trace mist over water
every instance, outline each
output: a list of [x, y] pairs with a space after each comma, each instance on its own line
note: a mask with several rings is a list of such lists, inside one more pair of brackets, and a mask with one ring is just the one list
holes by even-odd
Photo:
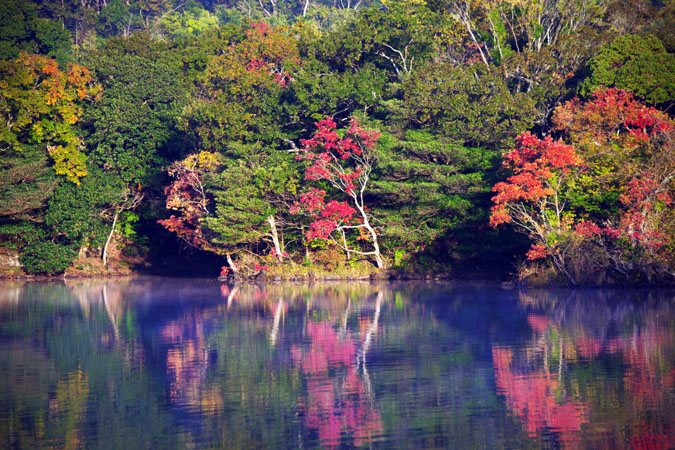
[[443, 448], [675, 448], [675, 290], [503, 290], [497, 285], [474, 283], [431, 284], [417, 283], [385, 284], [229, 285], [212, 280], [147, 279], [127, 280], [70, 280], [63, 282], [0, 282], [0, 448], [303, 448], [320, 447]]

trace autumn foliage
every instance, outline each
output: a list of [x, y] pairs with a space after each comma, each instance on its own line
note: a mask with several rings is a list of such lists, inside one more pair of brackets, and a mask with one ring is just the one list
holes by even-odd
[[[364, 195], [373, 167], [375, 149], [380, 133], [363, 128], [356, 119], [352, 119], [344, 137], [337, 133], [337, 126], [333, 118], [327, 117], [316, 124], [317, 129], [311, 139], [301, 140], [302, 148], [295, 159], [309, 163], [305, 173], [305, 179], [309, 181], [325, 181], [337, 191], [346, 194], [348, 201], [326, 200], [327, 191], [313, 187], [303, 194], [290, 210], [292, 214], [305, 213], [312, 218], [310, 230], [306, 232], [307, 239], [330, 239], [344, 250], [366, 255], [373, 255], [379, 268], [384, 267], [380, 253], [377, 233], [371, 224], [369, 214], [364, 203]], [[345, 235], [346, 231], [359, 231], [359, 240], [370, 239], [372, 250], [364, 251], [347, 248]], [[334, 232], [341, 233], [342, 240], [335, 236]]]
[[548, 206], [548, 199], [558, 195], [564, 181], [572, 168], [581, 164], [581, 160], [577, 155], [574, 148], [560, 141], [554, 142], [550, 136], [541, 141], [529, 132], [525, 132], [517, 138], [517, 145], [515, 149], [505, 155], [503, 165], [514, 172], [513, 176], [509, 177], [506, 182], [497, 183], [492, 190], [498, 194], [492, 198], [494, 203], [489, 223], [494, 226], [514, 220], [526, 223], [532, 223], [535, 219], [527, 212], [531, 210], [523, 205], [527, 205], [539, 208], [539, 212]]
[[490, 224], [494, 227], [504, 223], [512, 222], [531, 237], [535, 241], [527, 255], [530, 260], [544, 258], [551, 255], [558, 266], [563, 270], [563, 263], [558, 256], [558, 246], [569, 222], [565, 214], [565, 206], [564, 189], [575, 167], [581, 166], [582, 162], [573, 147], [560, 141], [555, 141], [549, 136], [542, 140], [526, 131], [518, 137], [516, 148], [505, 155], [503, 165], [514, 173], [506, 182], [497, 183], [492, 190], [498, 194], [492, 198], [494, 205], [491, 209]]
[[345, 137], [340, 137], [337, 131], [337, 126], [333, 118], [327, 117], [316, 124], [317, 129], [312, 138], [301, 141], [303, 148], [297, 159], [311, 161], [310, 165], [306, 171], [306, 179], [311, 180], [327, 180], [338, 189], [350, 195], [360, 192], [365, 188], [372, 165], [373, 150], [381, 133], [363, 129], [356, 119], [350, 120], [350, 126]]
[[350, 206], [345, 202], [340, 202], [333, 200], [329, 202], [325, 201], [326, 191], [319, 189], [313, 188], [301, 195], [298, 203], [291, 209], [291, 213], [297, 213], [303, 210], [312, 217], [311, 229], [306, 232], [306, 236], [309, 240], [316, 239], [329, 239], [332, 233], [341, 226], [347, 226], [358, 223], [354, 218], [356, 210]]
[[285, 87], [291, 78], [289, 68], [293, 65], [297, 65], [298, 60], [292, 57], [295, 51], [292, 40], [285, 39], [276, 32], [272, 31], [270, 26], [264, 21], [251, 23], [250, 30], [246, 33], [249, 43], [245, 48], [246, 52], [240, 56], [249, 60], [246, 71], [269, 76], [280, 86]]
[[[491, 0], [445, 2], [416, 0], [186, 2], [161, 0], [99, 2], [10, 0], [0, 12], [9, 24], [0, 31], [0, 249], [34, 255], [24, 261], [58, 258], [60, 269], [82, 247], [97, 248], [110, 229], [136, 227], [132, 254], [152, 256], [156, 219], [190, 245], [233, 258], [249, 268], [268, 262], [274, 274], [302, 260], [331, 271], [365, 274], [368, 260], [383, 268], [387, 259], [408, 275], [449, 274], [467, 270], [510, 270], [505, 261], [522, 251], [528, 270], [591, 275], [585, 282], [615, 283], [617, 278], [647, 280], [675, 273], [675, 214], [672, 209], [675, 152], [672, 110], [675, 88], [672, 2], [637, 0], [577, 1]], [[515, 227], [531, 238], [530, 252], [492, 227]], [[188, 154], [217, 155], [219, 168], [198, 167]], [[137, 196], [145, 196], [133, 227], [124, 205]], [[27, 272], [41, 273], [29, 262]]]
[[[558, 107], [553, 115], [554, 129], [565, 132], [574, 143], [580, 148], [587, 159], [600, 158], [619, 164], [633, 164], [637, 162], [632, 160], [642, 146], [658, 135], [672, 131], [673, 123], [667, 114], [645, 105], [634, 99], [633, 94], [628, 91], [613, 88], [597, 90], [588, 101], [584, 102], [576, 98]], [[612, 146], [613, 151], [609, 152], [607, 146]]]
[[81, 118], [83, 114], [82, 104], [84, 100], [98, 100], [101, 89], [88, 69], [76, 64], [69, 64], [67, 71], [62, 71], [55, 60], [39, 55], [30, 55], [22, 53], [16, 61], [1, 61], [0, 66], [0, 74], [3, 81], [0, 85], [0, 115], [2, 122], [0, 129], [0, 142], [3, 148], [9, 148], [21, 155], [26, 144], [41, 144], [53, 162], [53, 167], [57, 174], [65, 176], [71, 181], [79, 185], [79, 180], [87, 174], [86, 161], [82, 139], [74, 126]]
[[157, 221], [164, 227], [175, 234], [185, 242], [194, 247], [217, 252], [219, 250], [205, 237], [201, 219], [209, 215], [208, 207], [210, 202], [204, 184], [204, 177], [208, 174], [214, 172], [219, 166], [217, 155], [210, 152], [203, 152], [188, 156], [185, 160], [175, 162], [169, 169], [169, 175], [175, 179], [165, 190], [167, 209], [180, 212], [179, 216], [173, 214], [167, 219]]
[[666, 234], [659, 229], [673, 218], [667, 214], [673, 203], [673, 178], [675, 174], [675, 155], [673, 141], [673, 121], [664, 113], [636, 101], [630, 92], [614, 89], [603, 89], [594, 93], [589, 101], [573, 100], [558, 107], [553, 118], [555, 129], [564, 133], [574, 147], [548, 138], [540, 140], [528, 133], [521, 134], [516, 149], [504, 156], [504, 166], [512, 170], [515, 174], [494, 187], [491, 226], [512, 222], [535, 241], [527, 255], [529, 260], [550, 259], [557, 271], [567, 276], [573, 284], [577, 281], [603, 283], [616, 279], [652, 281], [653, 277], [663, 275], [670, 243]]

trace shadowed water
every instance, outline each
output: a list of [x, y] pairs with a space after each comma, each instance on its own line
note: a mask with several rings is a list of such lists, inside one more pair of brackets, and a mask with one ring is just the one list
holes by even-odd
[[233, 286], [210, 280], [139, 279], [106, 281], [92, 280], [44, 283], [0, 282], [0, 448], [305, 448], [320, 447], [440, 448], [675, 448], [675, 292], [670, 290], [505, 290], [490, 284], [344, 284]]

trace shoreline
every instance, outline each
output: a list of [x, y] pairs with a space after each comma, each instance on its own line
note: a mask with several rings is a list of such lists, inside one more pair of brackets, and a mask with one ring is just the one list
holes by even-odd
[[158, 278], [187, 279], [212, 279], [220, 281], [227, 281], [241, 283], [318, 281], [418, 281], [422, 280], [433, 281], [449, 281], [461, 279], [472, 280], [485, 280], [489, 277], [454, 277], [448, 274], [433, 275], [415, 274], [396, 275], [390, 274], [380, 274], [376, 273], [367, 275], [355, 276], [331, 275], [295, 275], [283, 277], [277, 276], [254, 276], [246, 278], [236, 277], [196, 276], [192, 275], [186, 276], [166, 274], [127, 273], [111, 274], [92, 273], [71, 275], [66, 274], [54, 275], [10, 275], [0, 274], [0, 281], [40, 281], [86, 279], [115, 279], [151, 277]]
[[0, 274], [0, 282], [7, 281], [47, 281], [89, 279], [107, 279], [111, 280], [118, 279], [164, 278], [179, 279], [211, 279], [223, 282], [253, 284], [291, 282], [289, 283], [335, 282], [394, 281], [486, 281], [500, 283], [511, 283], [503, 277], [478, 272], [469, 274], [452, 274], [448, 272], [402, 272], [385, 269], [381, 271], [366, 274], [342, 275], [335, 275], [323, 273], [317, 274], [312, 272], [295, 274], [284, 276], [273, 274], [258, 273], [248, 277], [236, 276], [219, 277], [215, 276], [186, 275], [166, 273], [147, 273], [139, 272], [109, 273], [66, 273], [55, 275]]
[[104, 280], [121, 280], [151, 278], [164, 278], [177, 280], [206, 279], [228, 284], [279, 284], [283, 283], [302, 284], [309, 284], [317, 282], [480, 282], [499, 284], [504, 290], [519, 289], [617, 289], [625, 288], [638, 289], [669, 289], [675, 287], [675, 284], [654, 284], [594, 285], [574, 286], [562, 284], [551, 284], [542, 286], [519, 283], [515, 280], [501, 278], [479, 273], [471, 274], [453, 275], [446, 273], [425, 274], [415, 273], [390, 273], [386, 271], [358, 276], [326, 275], [316, 276], [311, 274], [307, 275], [296, 275], [283, 277], [271, 275], [245, 278], [235, 277], [197, 276], [185, 276], [166, 274], [132, 273], [104, 274], [64, 274], [52, 276], [44, 275], [8, 275], [0, 274], [0, 283], [7, 282], [18, 282], [91, 280], [95, 279]]

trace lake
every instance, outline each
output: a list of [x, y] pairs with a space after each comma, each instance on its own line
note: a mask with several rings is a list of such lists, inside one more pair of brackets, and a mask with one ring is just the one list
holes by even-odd
[[145, 279], [127, 280], [68, 280], [60, 282], [0, 282], [0, 448], [351, 448], [675, 448], [675, 290], [506, 290], [497, 285], [481, 283], [319, 283], [311, 285], [230, 285], [213, 280]]

